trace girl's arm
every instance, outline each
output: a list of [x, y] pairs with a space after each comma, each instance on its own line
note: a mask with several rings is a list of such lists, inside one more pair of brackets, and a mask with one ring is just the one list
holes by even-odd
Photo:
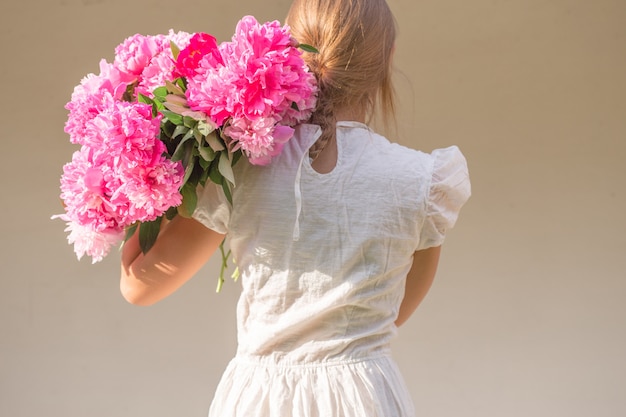
[[137, 232], [124, 244], [121, 259], [121, 276], [120, 289], [122, 294], [127, 301], [136, 305], [151, 305], [170, 295], [179, 288], [189, 279], [205, 264], [222, 242], [224, 235], [207, 228], [193, 219], [178, 216], [163, 226], [153, 247], [144, 255], [140, 250]]
[[406, 278], [405, 293], [395, 324], [398, 326], [402, 325], [411, 315], [416, 309], [426, 295], [431, 286], [435, 276], [439, 260], [441, 250], [441, 246], [415, 251], [412, 266]]

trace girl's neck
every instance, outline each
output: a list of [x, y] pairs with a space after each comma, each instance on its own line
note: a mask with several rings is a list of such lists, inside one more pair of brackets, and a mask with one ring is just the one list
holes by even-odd
[[349, 106], [351, 107], [340, 108], [335, 111], [336, 119], [338, 121], [353, 121], [363, 123], [365, 124], [366, 117], [366, 113], [364, 109], [359, 109], [355, 107]]

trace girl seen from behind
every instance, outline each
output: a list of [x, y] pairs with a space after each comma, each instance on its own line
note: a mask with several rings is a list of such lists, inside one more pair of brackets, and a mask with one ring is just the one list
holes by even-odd
[[456, 146], [433, 151], [430, 155], [395, 144], [371, 130], [366, 123], [378, 112], [386, 121], [394, 118], [391, 72], [396, 23], [385, 0], [295, 0], [286, 21], [297, 41], [315, 46], [320, 53], [305, 53], [305, 60], [317, 78], [319, 90], [316, 110], [308, 123], [300, 125], [279, 156], [266, 166], [252, 165], [242, 160], [235, 167], [236, 184], [230, 205], [221, 188], [209, 182], [199, 194], [199, 204], [191, 220], [178, 216], [163, 226], [155, 245], [144, 256], [135, 236], [125, 244], [122, 255], [121, 290], [128, 302], [147, 306], [171, 294], [199, 270], [226, 236], [241, 274], [242, 292], [237, 306], [238, 350], [224, 373], [211, 406], [210, 417], [277, 417], [281, 416], [414, 417], [413, 406], [399, 370], [390, 355], [390, 340], [419, 304], [431, 285], [438, 263], [441, 244], [471, 192], [465, 159]]

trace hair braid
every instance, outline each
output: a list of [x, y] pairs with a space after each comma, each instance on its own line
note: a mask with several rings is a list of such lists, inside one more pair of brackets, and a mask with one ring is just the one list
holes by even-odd
[[319, 85], [320, 89], [318, 96], [316, 107], [310, 119], [310, 123], [319, 125], [322, 131], [321, 135], [309, 151], [309, 156], [311, 160], [315, 160], [326, 146], [329, 142], [333, 140], [336, 133], [336, 121], [335, 106], [330, 95], [324, 93], [325, 88], [323, 80], [319, 80]]
[[363, 114], [369, 118], [374, 114], [375, 109], [380, 110], [385, 124], [394, 114], [394, 97], [391, 79], [391, 69], [392, 53], [396, 35], [394, 18], [385, 0], [294, 0], [286, 19], [294, 37], [300, 42], [315, 46], [320, 53], [304, 53], [303, 57], [317, 78], [319, 88], [316, 108], [309, 121], [322, 127], [322, 134], [310, 150], [310, 155], [314, 160], [336, 135], [337, 113], [348, 114]]

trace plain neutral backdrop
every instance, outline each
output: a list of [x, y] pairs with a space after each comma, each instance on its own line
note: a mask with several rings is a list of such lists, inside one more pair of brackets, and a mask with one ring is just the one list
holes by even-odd
[[[626, 416], [626, 2], [622, 0], [422, 0], [389, 0], [400, 27], [395, 63], [399, 96], [398, 129], [390, 138], [426, 151], [456, 143], [468, 157], [474, 193], [445, 244], [438, 276], [430, 294], [394, 342], [395, 355], [405, 377], [420, 417], [553, 417]], [[2, 124], [2, 214], [0, 228], [0, 417], [140, 417], [205, 416], [219, 376], [235, 350], [235, 304], [239, 284], [228, 281], [221, 294], [214, 294], [219, 261], [215, 259], [174, 296], [150, 308], [129, 306], [118, 293], [118, 253], [93, 266], [87, 258], [78, 262], [66, 240], [63, 222], [49, 217], [60, 212], [59, 183], [61, 168], [75, 149], [63, 131], [65, 107], [74, 86], [89, 72], [97, 72], [100, 58], [112, 59], [114, 47], [132, 33], [157, 34], [169, 29], [212, 32], [220, 41], [229, 39], [240, 16], [253, 13], [260, 21], [285, 18], [289, 0], [177, 0], [4, 0], [0, 20], [0, 112]]]

